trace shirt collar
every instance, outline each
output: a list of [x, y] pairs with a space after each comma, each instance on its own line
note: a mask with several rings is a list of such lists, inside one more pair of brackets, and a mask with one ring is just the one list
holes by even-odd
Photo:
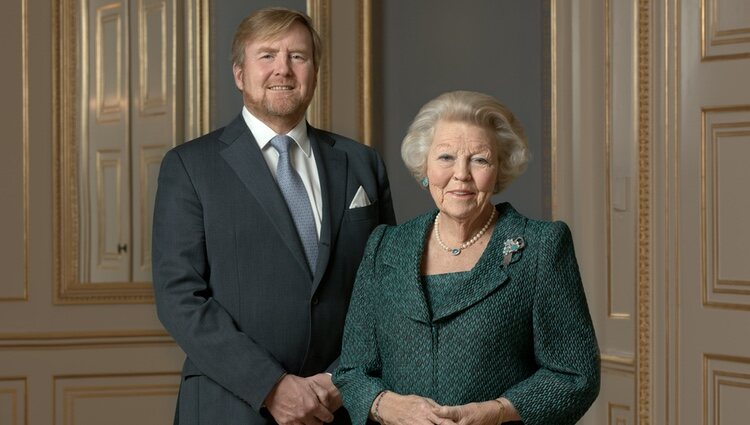
[[[273, 130], [260, 120], [249, 112], [248, 108], [243, 106], [242, 115], [248, 127], [252, 133], [260, 149], [263, 150], [268, 147], [270, 141], [276, 134]], [[310, 142], [307, 133], [307, 124], [304, 117], [294, 128], [287, 133], [288, 136], [292, 137], [305, 156], [310, 157], [311, 151]]]

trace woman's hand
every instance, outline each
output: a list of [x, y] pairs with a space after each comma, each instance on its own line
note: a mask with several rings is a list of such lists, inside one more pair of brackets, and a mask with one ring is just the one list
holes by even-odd
[[374, 414], [376, 409], [381, 423], [385, 425], [423, 425], [440, 424], [453, 425], [452, 421], [438, 416], [437, 411], [442, 407], [431, 399], [413, 395], [401, 395], [389, 391], [383, 393], [379, 396], [381, 400], [376, 399], [371, 410], [371, 418], [376, 419]]
[[442, 424], [475, 425], [498, 425], [503, 420], [508, 418], [504, 415], [505, 408], [498, 403], [498, 401], [491, 400], [486, 402], [472, 403], [456, 406], [443, 406], [438, 408], [436, 414], [446, 422], [435, 422]]

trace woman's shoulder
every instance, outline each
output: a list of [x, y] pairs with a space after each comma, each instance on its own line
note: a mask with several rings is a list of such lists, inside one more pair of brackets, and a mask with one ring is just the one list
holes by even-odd
[[505, 210], [507, 215], [512, 218], [525, 220], [525, 226], [524, 233], [526, 239], [549, 240], [570, 238], [570, 228], [564, 221], [558, 220], [548, 220], [533, 218], [524, 215], [513, 208], [511, 204], [507, 203], [497, 204], [499, 212]]
[[497, 205], [496, 207], [501, 214], [504, 212], [510, 217], [522, 219], [526, 221], [526, 230], [537, 233], [559, 232], [567, 230], [570, 231], [568, 224], [561, 220], [548, 220], [537, 218], [533, 218], [525, 215], [519, 212], [508, 202], [504, 202]]
[[396, 225], [381, 224], [374, 229], [371, 234], [368, 243], [369, 250], [373, 252], [377, 252], [376, 256], [387, 263], [399, 263], [407, 257], [410, 258], [412, 253], [419, 253], [420, 257], [423, 248], [424, 236], [429, 226], [432, 222], [438, 210], [434, 210], [411, 219], [403, 223]]
[[383, 227], [384, 237], [394, 238], [411, 237], [417, 236], [423, 233], [426, 227], [430, 225], [434, 220], [437, 213], [437, 208], [410, 219], [400, 224], [394, 225], [380, 225]]

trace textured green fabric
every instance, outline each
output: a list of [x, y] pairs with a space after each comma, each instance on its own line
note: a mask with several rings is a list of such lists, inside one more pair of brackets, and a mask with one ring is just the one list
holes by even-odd
[[[354, 424], [365, 424], [375, 395], [386, 389], [402, 394], [414, 394], [429, 397], [443, 405], [454, 405], [504, 396], [512, 402], [526, 425], [575, 424], [598, 395], [600, 379], [598, 348], [579, 273], [569, 229], [564, 223], [528, 220], [506, 203], [498, 205], [499, 219], [485, 252], [472, 270], [466, 273], [465, 280], [440, 294], [451, 300], [428, 307], [420, 275], [420, 264], [426, 238], [436, 214], [436, 210], [398, 226], [380, 226], [373, 231], [358, 273], [346, 322], [340, 364], [333, 377]], [[523, 236], [527, 247], [514, 254], [508, 267], [502, 267], [503, 241]]]
[[448, 308], [454, 299], [452, 292], [469, 282], [470, 272], [456, 272], [452, 273], [429, 275], [423, 275], [422, 280], [423, 288], [428, 308], [432, 317], [433, 311]]

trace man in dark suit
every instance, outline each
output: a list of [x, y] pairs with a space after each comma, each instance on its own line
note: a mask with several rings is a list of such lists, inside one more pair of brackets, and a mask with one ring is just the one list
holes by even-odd
[[330, 373], [338, 361], [343, 325], [358, 264], [370, 232], [377, 224], [395, 222], [387, 176], [382, 162], [375, 151], [350, 139], [310, 127], [303, 118], [315, 90], [320, 53], [320, 41], [307, 15], [286, 9], [263, 9], [247, 17], [238, 27], [233, 44], [233, 75], [245, 103], [241, 114], [230, 125], [172, 149], [162, 161], [154, 215], [153, 240], [154, 287], [159, 318], [186, 354], [175, 422], [183, 424], [293, 424], [349, 423], [336, 387], [331, 383]]

